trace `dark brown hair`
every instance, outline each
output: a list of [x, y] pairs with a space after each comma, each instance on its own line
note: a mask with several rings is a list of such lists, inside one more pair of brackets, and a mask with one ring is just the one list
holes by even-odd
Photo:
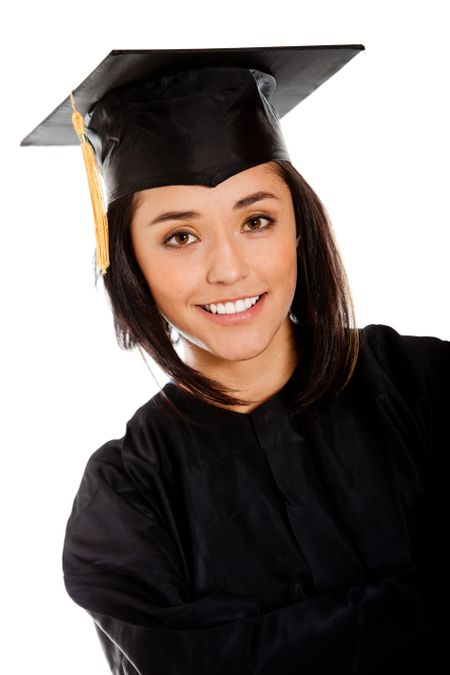
[[[310, 186], [288, 161], [278, 160], [270, 162], [271, 169], [289, 186], [294, 206], [297, 236], [297, 282], [291, 310], [296, 322], [294, 331], [302, 351], [299, 373], [302, 385], [293, 407], [298, 411], [315, 410], [321, 404], [338, 396], [351, 378], [357, 359], [359, 347], [359, 335], [355, 323], [354, 309], [347, 278], [325, 207]], [[116, 338], [120, 347], [124, 349], [138, 348], [145, 351], [173, 381], [187, 388], [193, 395], [211, 403], [226, 406], [244, 406], [253, 402], [234, 397], [231, 389], [208, 377], [184, 363], [175, 350], [170, 325], [160, 313], [144, 276], [137, 262], [131, 242], [130, 227], [135, 207], [134, 194], [120, 198], [110, 204], [108, 210], [110, 258], [111, 263], [103, 280], [112, 308]]]

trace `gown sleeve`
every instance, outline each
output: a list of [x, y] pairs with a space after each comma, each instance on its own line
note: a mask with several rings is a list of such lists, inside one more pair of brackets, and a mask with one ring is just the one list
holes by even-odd
[[121, 461], [121, 446], [118, 440], [108, 442], [91, 456], [86, 466], [66, 527], [63, 551], [64, 584], [71, 599], [87, 611], [92, 618], [108, 663], [114, 675], [165, 675], [185, 673], [229, 673], [231, 666], [244, 665], [251, 653], [247, 644], [251, 638], [252, 618], [260, 613], [255, 599], [218, 592], [193, 599], [189, 590], [187, 565], [176, 532], [163, 502], [164, 478], [157, 474], [148, 473], [148, 490], [145, 497], [130, 478]]

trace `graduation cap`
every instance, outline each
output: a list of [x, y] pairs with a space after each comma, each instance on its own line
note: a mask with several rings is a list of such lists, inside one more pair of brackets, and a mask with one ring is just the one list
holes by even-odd
[[119, 197], [153, 187], [180, 184], [201, 184], [213, 187], [234, 174], [258, 164], [277, 159], [290, 160], [278, 120], [315, 90], [363, 49], [364, 45], [332, 45], [207, 49], [113, 50], [95, 69], [52, 113], [21, 141], [21, 145], [71, 145], [81, 143], [88, 178], [96, 228], [97, 263], [104, 275], [109, 264], [107, 206]]

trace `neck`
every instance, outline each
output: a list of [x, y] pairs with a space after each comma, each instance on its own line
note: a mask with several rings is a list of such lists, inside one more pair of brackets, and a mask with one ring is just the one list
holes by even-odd
[[249, 412], [263, 403], [277, 392], [287, 383], [299, 361], [301, 354], [301, 349], [297, 343], [292, 324], [288, 319], [274, 338], [268, 348], [256, 357], [242, 361], [231, 361], [223, 359], [219, 359], [205, 350], [199, 349], [190, 343], [184, 342], [186, 363], [208, 377], [214, 379], [222, 384], [235, 390], [233, 395], [242, 398], [253, 401], [249, 406], [221, 406], [228, 409], [243, 413]]

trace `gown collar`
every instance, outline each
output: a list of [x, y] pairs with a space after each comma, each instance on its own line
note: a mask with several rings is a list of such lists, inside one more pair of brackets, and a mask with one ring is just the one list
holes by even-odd
[[297, 388], [299, 384], [300, 359], [286, 383], [280, 389], [258, 406], [249, 412], [240, 412], [222, 407], [202, 400], [179, 386], [171, 380], [164, 386], [164, 391], [175, 404], [182, 407], [183, 411], [203, 419], [203, 420], [213, 418], [224, 420], [228, 419], [235, 424], [241, 420], [245, 423], [246, 421], [259, 422], [269, 422], [273, 417], [282, 412], [286, 414], [294, 401]]

